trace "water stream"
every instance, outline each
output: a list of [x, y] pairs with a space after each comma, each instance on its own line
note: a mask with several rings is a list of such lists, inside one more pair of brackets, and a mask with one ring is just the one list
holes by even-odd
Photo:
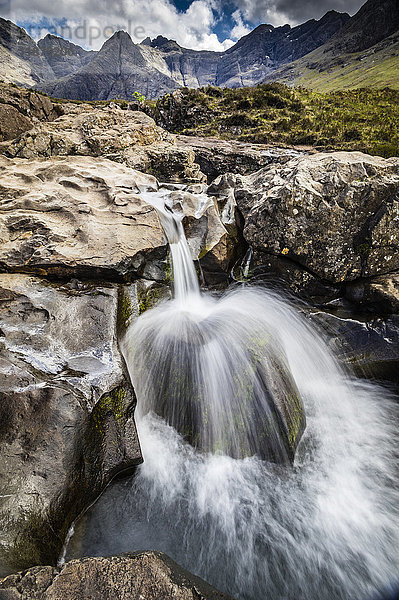
[[[136, 415], [144, 462], [135, 477], [112, 485], [87, 515], [78, 528], [68, 549], [68, 556], [113, 554], [125, 551], [155, 549], [164, 551], [182, 565], [229, 594], [245, 600], [362, 600], [390, 582], [399, 574], [399, 495], [397, 465], [398, 432], [397, 405], [386, 388], [352, 378], [337, 362], [320, 334], [297, 309], [275, 292], [259, 288], [238, 287], [218, 298], [201, 292], [181, 224], [181, 216], [173, 214], [160, 195], [154, 198], [172, 249], [175, 298], [142, 315], [130, 328], [122, 346], [138, 397]], [[307, 424], [292, 466], [279, 436], [282, 427], [268, 413], [270, 386], [278, 400], [280, 390], [292, 392], [305, 406]], [[262, 423], [266, 419], [275, 434], [270, 460], [262, 460]], [[289, 379], [287, 384], [276, 378], [276, 371]]]

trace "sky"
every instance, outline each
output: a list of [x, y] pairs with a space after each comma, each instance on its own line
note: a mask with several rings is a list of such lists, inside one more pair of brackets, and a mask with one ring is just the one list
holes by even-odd
[[98, 49], [116, 30], [123, 29], [129, 32], [134, 42], [138, 43], [146, 37], [154, 38], [159, 35], [175, 40], [183, 47], [205, 50], [224, 51], [261, 23], [269, 23], [276, 27], [289, 23], [292, 27], [309, 19], [322, 17], [327, 11], [332, 9], [353, 15], [366, 0], [158, 0], [0, 0], [0, 16], [7, 18], [24, 27], [34, 39], [39, 39], [49, 33], [60, 35], [88, 49]]

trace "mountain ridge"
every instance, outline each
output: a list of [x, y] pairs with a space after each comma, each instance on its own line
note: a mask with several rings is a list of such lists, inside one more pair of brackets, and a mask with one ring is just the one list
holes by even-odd
[[[136, 45], [125, 31], [117, 32], [105, 42], [99, 52], [88, 51], [62, 38], [49, 34], [36, 44], [24, 30], [12, 24], [7, 25], [12, 29], [10, 37], [22, 37], [32, 50], [22, 57], [15, 51], [17, 59], [21, 61], [21, 75], [16, 82], [28, 86], [34, 86], [41, 91], [60, 98], [84, 100], [106, 100], [118, 97], [130, 100], [135, 90], [150, 98], [155, 98], [181, 87], [199, 87], [210, 85], [229, 87], [238, 87], [257, 84], [262, 78], [282, 64], [306, 53], [323, 43], [350, 18], [347, 14], [330, 11], [319, 20], [312, 19], [303, 24], [293, 28], [289, 25], [275, 28], [271, 25], [261, 25], [227, 51], [219, 52], [183, 48], [176, 41], [160, 36], [152, 40], [148, 38]], [[29, 61], [29, 56], [36, 57], [35, 62]], [[6, 79], [10, 81], [10, 73], [6, 74]], [[5, 45], [0, 35], [0, 45]]]
[[[394, 36], [399, 27], [399, 3], [395, 0], [368, 0], [354, 16], [331, 10], [318, 20], [312, 19], [292, 28], [289, 24], [277, 27], [267, 24], [261, 24], [226, 51], [222, 52], [184, 48], [175, 41], [160, 35], [153, 39], [147, 38], [137, 45], [126, 31], [119, 31], [106, 41], [99, 51], [88, 51], [62, 38], [49, 34], [36, 44], [25, 31], [9, 21], [0, 18], [0, 58], [4, 58], [0, 78], [37, 89], [55, 97], [88, 101], [92, 100], [131, 99], [136, 91], [151, 100], [182, 87], [198, 88], [210, 86], [237, 88], [273, 81], [281, 81], [290, 85], [308, 85], [316, 90], [319, 78], [324, 81], [330, 78], [329, 89], [361, 85], [365, 81], [374, 81], [373, 85], [396, 84], [394, 69], [397, 60], [399, 69], [399, 46]], [[376, 61], [385, 65], [380, 73], [376, 67]]]
[[388, 84], [395, 88], [399, 88], [399, 2], [395, 0], [368, 0], [350, 20], [324, 44], [305, 56], [287, 65], [283, 66], [265, 77], [264, 82], [280, 81], [289, 85], [299, 85], [321, 91], [331, 91], [339, 89], [351, 89], [364, 86], [381, 87]]

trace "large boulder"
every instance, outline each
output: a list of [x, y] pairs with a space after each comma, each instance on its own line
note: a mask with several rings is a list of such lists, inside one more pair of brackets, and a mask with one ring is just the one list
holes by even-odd
[[[76, 517], [93, 502], [116, 474], [131, 471], [142, 460], [133, 417], [135, 398], [117, 346], [116, 333], [118, 322], [118, 288], [111, 285], [82, 284], [77, 281], [57, 285], [24, 275], [14, 274], [0, 274], [0, 489], [0, 570], [5, 573], [37, 564], [56, 564], [69, 528]], [[123, 306], [119, 306], [120, 319], [123, 317]]]
[[215, 194], [219, 201], [235, 203], [244, 220], [243, 235], [254, 252], [254, 266], [269, 264], [268, 270], [283, 273], [289, 278], [290, 272], [307, 271], [307, 285], [314, 286], [319, 283], [339, 289], [344, 283], [394, 272], [399, 269], [399, 158], [385, 159], [357, 153], [339, 152], [296, 157], [283, 164], [273, 164], [247, 176], [225, 175], [217, 179], [209, 192]]
[[9, 157], [30, 158], [75, 155], [102, 157], [124, 163], [136, 169], [153, 174], [162, 180], [201, 180], [202, 176], [198, 165], [194, 163], [194, 151], [176, 146], [174, 136], [157, 126], [152, 118], [139, 111], [123, 110], [116, 104], [100, 107], [94, 107], [88, 104], [63, 104], [63, 114], [54, 122], [43, 122], [3, 148], [3, 152]]
[[85, 558], [71, 561], [58, 569], [46, 566], [33, 568], [0, 581], [0, 598], [6, 600], [69, 600], [89, 600], [93, 599], [110, 600], [162, 600], [166, 599], [183, 600], [234, 600], [218, 591], [203, 580], [186, 571], [166, 555], [160, 552], [142, 552], [110, 557]]
[[[63, 113], [62, 105], [54, 103], [50, 98], [43, 94], [27, 89], [3, 83], [0, 83], [0, 104], [6, 106], [12, 107], [22, 115], [28, 118], [30, 124], [22, 131], [25, 131], [40, 121], [50, 121], [55, 119]], [[5, 123], [2, 118], [1, 122], [4, 127]], [[6, 139], [13, 139], [11, 138], [3, 138]]]
[[13, 106], [5, 104], [0, 104], [0, 142], [14, 139], [15, 138], [27, 130], [33, 127], [33, 125], [30, 119], [22, 114]]

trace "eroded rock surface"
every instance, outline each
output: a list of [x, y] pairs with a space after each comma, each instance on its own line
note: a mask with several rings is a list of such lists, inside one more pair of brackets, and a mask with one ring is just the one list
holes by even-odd
[[235, 202], [244, 220], [243, 233], [246, 240], [255, 251], [255, 267], [268, 262], [272, 256], [273, 262], [284, 260], [308, 272], [310, 276], [325, 284], [339, 287], [341, 283], [393, 273], [399, 269], [399, 158], [383, 159], [356, 152], [350, 153], [339, 152], [297, 157], [283, 164], [274, 164], [248, 176], [225, 175], [216, 180], [210, 191], [223, 201]]
[[45, 160], [23, 160], [0, 157], [1, 174], [0, 179], [0, 266], [1, 270], [37, 273], [42, 275], [102, 277], [122, 279], [130, 273], [144, 268], [145, 256], [166, 253], [165, 238], [155, 210], [139, 197], [140, 190], [157, 190], [157, 181], [152, 177], [107, 160], [87, 157], [68, 157]]
[[49, 567], [39, 567], [11, 576], [0, 582], [0, 598], [6, 600], [69, 600], [87, 600], [91, 599], [112, 600], [137, 600], [141, 598], [147, 600], [164, 600], [168, 599], [181, 600], [234, 600], [229, 596], [221, 593], [201, 579], [186, 571], [166, 555], [160, 552], [143, 552], [105, 558], [101, 557], [74, 560], [66, 564], [60, 569]]
[[139, 111], [123, 110], [116, 104], [95, 108], [88, 104], [63, 104], [63, 115], [53, 122], [43, 122], [3, 148], [3, 152], [9, 157], [28, 158], [75, 155], [101, 157], [124, 163], [136, 169], [153, 174], [163, 181], [184, 180], [200, 181], [202, 177], [198, 165], [194, 162], [195, 154], [191, 148], [176, 147], [174, 136], [157, 126], [152, 118]]
[[85, 284], [75, 281], [62, 285], [55, 285], [36, 278], [17, 274], [0, 274], [0, 446], [1, 450], [0, 473], [0, 556], [3, 567], [7, 572], [37, 564], [53, 564], [60, 552], [68, 529], [78, 514], [92, 502], [117, 473], [132, 470], [141, 458], [133, 417], [135, 398], [117, 346], [116, 333], [118, 309], [118, 289], [114, 286]]
[[285, 148], [274, 148], [266, 145], [241, 142], [233, 140], [222, 140], [218, 138], [200, 137], [177, 135], [177, 144], [183, 148], [191, 148], [195, 155], [195, 159], [201, 170], [208, 178], [209, 183], [217, 177], [226, 173], [233, 173], [244, 175], [254, 172], [273, 163], [285, 163], [291, 158], [303, 154], [296, 150]]

